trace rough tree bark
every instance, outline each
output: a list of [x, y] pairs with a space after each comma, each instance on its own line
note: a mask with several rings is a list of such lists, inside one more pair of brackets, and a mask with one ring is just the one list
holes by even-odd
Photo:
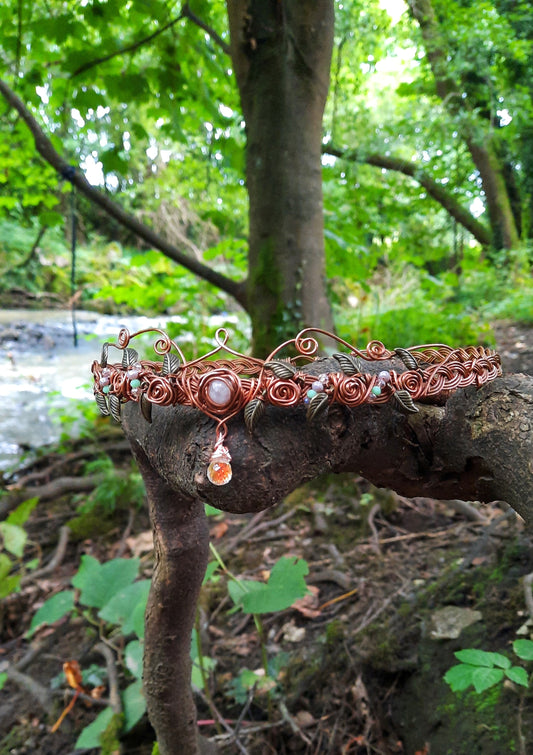
[[[519, 236], [504, 176], [504, 168], [498, 157], [493, 135], [473, 126], [473, 122], [466, 116], [461, 127], [464, 139], [481, 179], [485, 195], [492, 233], [492, 242], [495, 249], [512, 249], [518, 245]], [[453, 52], [449, 50], [446, 39], [441, 29], [431, 0], [407, 0], [412, 15], [419, 24], [427, 56], [435, 81], [436, 92], [446, 108], [453, 116], [462, 112], [466, 115], [470, 104], [463, 97], [463, 84], [451, 77], [449, 62], [452, 58]]]
[[333, 0], [227, 0], [231, 37], [231, 53], [246, 125], [247, 143], [247, 184], [250, 202], [249, 265], [247, 309], [252, 321], [254, 353], [268, 354], [278, 343], [308, 325], [332, 330], [330, 307], [325, 294], [324, 275], [325, 260], [323, 226], [321, 160], [322, 119], [328, 89], [334, 25]]
[[[136, 403], [123, 406], [123, 428], [138, 459], [147, 487], [156, 538], [156, 566], [146, 623], [145, 689], [151, 719], [159, 739], [161, 755], [195, 755], [201, 751], [194, 734], [194, 707], [189, 685], [190, 665], [188, 654], [196, 601], [206, 560], [207, 533], [202, 504], [206, 501], [223, 510], [238, 513], [255, 512], [272, 506], [297, 486], [325, 472], [357, 472], [375, 484], [392, 488], [402, 494], [485, 501], [505, 500], [531, 525], [533, 518], [533, 377], [513, 375], [495, 381], [477, 390], [473, 387], [456, 392], [443, 406], [419, 404], [420, 413], [404, 415], [390, 405], [375, 407], [365, 405], [354, 409], [332, 406], [327, 417], [318, 424], [307, 424], [304, 409], [278, 409], [270, 407], [251, 436], [239, 416], [230, 422], [227, 443], [232, 455], [233, 479], [226, 487], [216, 487], [207, 482], [206, 471], [214, 440], [214, 422], [191, 407], [154, 408], [152, 425], [145, 422]], [[325, 359], [320, 367], [324, 372], [337, 368]]]

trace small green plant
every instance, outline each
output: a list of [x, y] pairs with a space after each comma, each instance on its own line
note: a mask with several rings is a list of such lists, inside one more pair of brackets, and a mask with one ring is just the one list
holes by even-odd
[[262, 666], [261, 673], [245, 668], [229, 685], [230, 694], [239, 702], [244, 702], [251, 690], [268, 693], [269, 699], [275, 690], [281, 669], [286, 664], [287, 658], [285, 654], [278, 654], [276, 659], [268, 659], [265, 633], [261, 618], [261, 614], [282, 611], [291, 606], [299, 599], [304, 597], [309, 592], [304, 578], [308, 571], [308, 565], [305, 560], [294, 557], [281, 557], [273, 566], [267, 583], [254, 580], [241, 580], [234, 576], [226, 567], [216, 549], [211, 545], [217, 563], [229, 577], [228, 592], [234, 604], [234, 611], [240, 610], [253, 616], [261, 647]]
[[28, 535], [23, 526], [28, 519], [38, 502], [39, 498], [32, 498], [23, 502], [9, 515], [5, 521], [0, 523], [0, 534], [1, 538], [0, 553], [0, 600], [20, 590], [20, 583], [25, 571], [33, 570], [38, 566], [39, 560], [33, 559], [25, 563], [23, 561], [23, 553], [28, 540]]
[[85, 475], [101, 475], [101, 480], [94, 490], [92, 491], [78, 510], [82, 514], [91, 512], [95, 509], [108, 513], [113, 512], [124, 502], [129, 505], [133, 503], [140, 507], [144, 501], [145, 491], [142, 477], [133, 464], [129, 472], [124, 474], [117, 470], [110, 456], [103, 456], [86, 464], [84, 469]]
[[[102, 564], [92, 556], [83, 555], [79, 571], [71, 578], [72, 589], [63, 590], [45, 601], [33, 617], [27, 636], [30, 637], [43, 626], [71, 615], [83, 616], [107, 641], [134, 634], [137, 638], [127, 643], [122, 655], [125, 673], [132, 681], [122, 693], [123, 714], [117, 727], [117, 718], [110, 707], [106, 708], [80, 734], [75, 746], [80, 749], [100, 747], [111, 734], [115, 737], [130, 730], [146, 711], [141, 685], [142, 665], [142, 644], [144, 636], [144, 618], [150, 583], [147, 579], [138, 579], [139, 559], [114, 559]], [[261, 643], [263, 667], [262, 673], [245, 669], [231, 682], [230, 692], [237, 701], [245, 700], [251, 689], [270, 694], [276, 687], [279, 674], [287, 659], [286, 654], [278, 654], [275, 659], [268, 659], [264, 631], [260, 618], [261, 614], [284, 610], [308, 592], [304, 577], [308, 572], [308, 564], [302, 559], [282, 557], [274, 564], [267, 583], [251, 580], [239, 580], [228, 571], [216, 550], [212, 547], [216, 559], [208, 564], [204, 581], [215, 583], [220, 580], [219, 567], [229, 577], [228, 591], [234, 603], [234, 608], [253, 615]], [[215, 665], [215, 660], [203, 654], [198, 630], [194, 629], [191, 642], [192, 685], [208, 694], [207, 677]], [[83, 672], [84, 682], [90, 681], [88, 674], [95, 680], [105, 678], [105, 669], [92, 667]], [[57, 678], [52, 684], [57, 687]]]
[[[122, 655], [125, 673], [132, 681], [122, 693], [123, 716], [120, 722], [119, 731], [127, 732], [136, 724], [145, 711], [145, 702], [142, 692], [142, 642], [144, 635], [144, 616], [150, 583], [147, 579], [138, 579], [139, 559], [114, 559], [103, 564], [91, 556], [83, 555], [79, 569], [70, 582], [80, 592], [77, 598], [74, 590], [64, 590], [49, 598], [34, 615], [27, 636], [31, 637], [42, 625], [51, 624], [68, 615], [82, 615], [89, 623], [97, 628], [100, 635], [107, 637], [118, 634], [127, 637], [136, 634], [136, 639], [130, 640], [125, 647]], [[110, 732], [116, 730], [117, 724], [116, 716], [111, 707], [106, 707], [94, 721], [81, 732], [75, 746], [81, 749], [99, 747]]]
[[[455, 656], [460, 662], [449, 669], [444, 676], [444, 680], [448, 683], [453, 692], [461, 692], [473, 686], [475, 692], [479, 694], [499, 683], [507, 679], [523, 687], [529, 687], [530, 679], [527, 670], [521, 666], [515, 666], [507, 656], [496, 652], [490, 652], [478, 649], [466, 649], [455, 652]], [[521, 660], [528, 661], [533, 660], [533, 641], [525, 639], [518, 639], [513, 642], [513, 651]]]

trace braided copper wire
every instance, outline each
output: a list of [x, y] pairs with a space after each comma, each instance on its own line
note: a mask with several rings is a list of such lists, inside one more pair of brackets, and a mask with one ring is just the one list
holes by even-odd
[[[150, 331], [144, 330], [132, 335], [124, 328], [119, 333], [117, 344], [104, 344], [102, 363], [95, 361], [92, 366], [95, 396], [116, 396], [120, 403], [140, 400], [142, 396], [151, 403], [163, 406], [183, 405], [195, 407], [217, 421], [217, 445], [221, 445], [226, 433], [225, 423], [254, 399], [279, 407], [289, 407], [307, 403], [317, 381], [330, 404], [334, 402], [352, 407], [367, 403], [382, 404], [388, 401], [399, 391], [407, 391], [413, 401], [447, 395], [451, 391], [471, 385], [479, 386], [501, 375], [500, 356], [492, 350], [481, 346], [454, 348], [441, 344], [420, 345], [392, 352], [379, 341], [371, 341], [364, 350], [360, 350], [326, 331], [308, 328], [273, 351], [266, 360], [248, 357], [228, 347], [228, 332], [221, 327], [215, 334], [216, 347], [206, 355], [188, 362], [179, 348], [162, 330], [154, 329], [158, 336], [153, 349], [160, 356], [169, 354], [173, 348], [180, 358], [179, 368], [168, 374], [163, 374], [163, 363], [144, 359], [131, 366], [107, 363], [108, 346], [125, 350], [136, 336]], [[394, 369], [386, 370], [386, 379], [373, 372], [360, 372], [349, 375], [340, 370], [323, 375], [300, 371], [300, 363], [315, 362], [319, 342], [310, 333], [328, 336], [349, 349], [351, 355], [370, 362], [396, 359], [407, 353], [418, 367], [401, 371]], [[222, 403], [213, 399], [214, 380], [227, 391], [227, 399]], [[277, 356], [287, 345], [296, 348], [297, 356], [284, 360]], [[210, 359], [222, 351], [232, 354], [234, 358]]]

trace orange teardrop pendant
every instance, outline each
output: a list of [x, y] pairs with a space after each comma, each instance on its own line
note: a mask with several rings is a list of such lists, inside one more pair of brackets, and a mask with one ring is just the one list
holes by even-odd
[[219, 446], [219, 448], [215, 449], [211, 457], [210, 463], [207, 470], [207, 477], [212, 484], [219, 486], [224, 485], [230, 482], [232, 478], [231, 457], [228, 450], [223, 446]]

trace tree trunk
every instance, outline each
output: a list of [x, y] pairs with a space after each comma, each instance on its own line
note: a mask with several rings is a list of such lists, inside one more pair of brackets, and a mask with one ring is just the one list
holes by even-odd
[[329, 71], [333, 41], [334, 9], [332, 0], [228, 0], [232, 57], [246, 123], [247, 141], [247, 181], [250, 205], [249, 216], [249, 271], [247, 287], [247, 309], [252, 321], [254, 354], [265, 355], [276, 345], [308, 325], [332, 329], [331, 313], [325, 290], [325, 255], [324, 250], [321, 157], [322, 120], [329, 82]]
[[154, 537], [154, 545], [156, 560], [145, 618], [145, 639], [143, 673], [143, 686], [150, 721], [156, 731], [160, 755], [193, 755], [210, 751], [198, 735], [195, 706], [191, 690], [191, 666], [190, 647], [197, 602], [208, 559], [209, 547], [209, 536], [204, 507], [201, 501], [182, 494], [168, 485], [152, 468], [141, 447], [132, 440], [132, 449], [145, 482]]
[[[207, 532], [200, 501], [206, 501], [223, 510], [237, 513], [256, 512], [270, 507], [302, 483], [326, 472], [357, 472], [376, 485], [387, 486], [405, 495], [482, 501], [505, 500], [531, 525], [533, 520], [533, 377], [515, 374], [489, 383], [478, 390], [474, 387], [456, 391], [443, 406], [419, 404], [419, 414], [402, 414], [391, 404], [362, 406], [352, 409], [332, 404], [326, 419], [310, 424], [305, 421], [305, 408], [268, 408], [250, 437], [240, 416], [231, 421], [226, 442], [232, 454], [233, 478], [229, 484], [217, 488], [205, 476], [214, 441], [214, 422], [193, 408], [153, 406], [153, 423], [148, 425], [135, 402], [123, 405], [123, 427], [139, 462], [147, 488], [156, 544], [156, 568], [146, 621], [145, 690], [150, 718], [157, 734], [161, 755], [195, 755], [201, 751], [194, 732], [195, 721], [190, 682], [190, 639], [197, 597], [207, 557]], [[339, 369], [334, 360], [326, 360], [303, 369], [328, 372]]]
[[504, 168], [499, 159], [493, 144], [491, 134], [481, 127], [475, 127], [471, 119], [473, 116], [465, 111], [469, 104], [463, 97], [463, 84], [450, 76], [448, 61], [452, 59], [453, 52], [449, 50], [447, 41], [441, 29], [431, 0], [407, 0], [411, 12], [420, 27], [428, 60], [435, 80], [436, 91], [448, 111], [453, 115], [463, 114], [461, 132], [482, 182], [492, 233], [492, 244], [495, 249], [512, 249], [518, 245], [519, 235], [513, 214], [512, 204], [508, 193], [504, 175]]
[[494, 249], [511, 249], [516, 248], [519, 242], [519, 236], [504, 174], [504, 168], [490, 140], [483, 144], [477, 142], [472, 138], [467, 137], [466, 142], [474, 163], [479, 172], [485, 194], [485, 199], [492, 232], [492, 245]]

